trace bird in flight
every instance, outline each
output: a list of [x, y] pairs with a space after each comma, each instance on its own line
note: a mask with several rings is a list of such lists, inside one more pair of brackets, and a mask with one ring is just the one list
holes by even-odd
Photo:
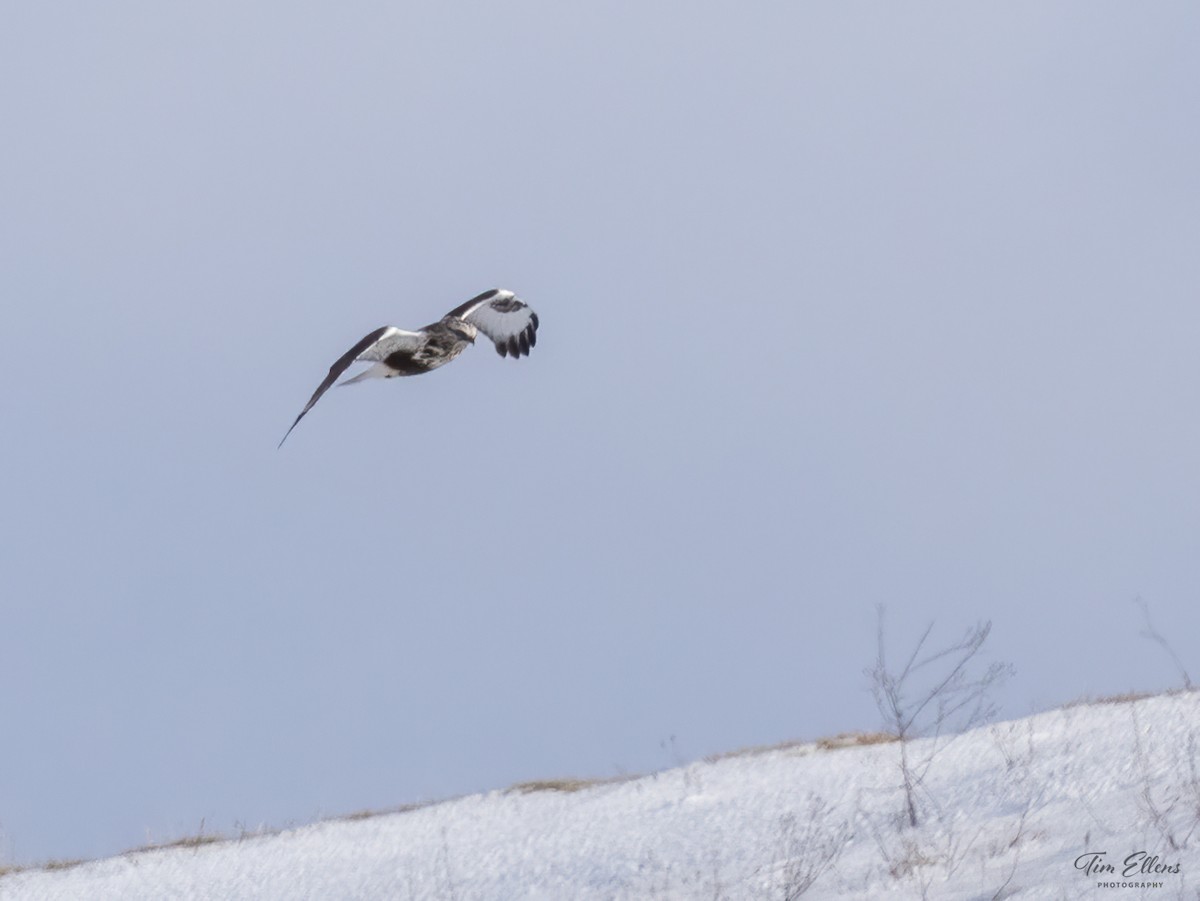
[[294, 428], [322, 396], [353, 363], [361, 361], [375, 364], [363, 372], [340, 383], [345, 386], [370, 378], [418, 375], [435, 369], [453, 360], [482, 333], [493, 342], [501, 357], [528, 355], [535, 344], [539, 322], [537, 314], [511, 291], [492, 288], [452, 310], [436, 322], [416, 331], [408, 331], [391, 326], [383, 326], [368, 334], [337, 360], [279, 443], [280, 448]]

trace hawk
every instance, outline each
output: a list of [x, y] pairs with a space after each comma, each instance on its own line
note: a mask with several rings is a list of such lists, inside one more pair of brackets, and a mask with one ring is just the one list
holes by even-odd
[[368, 334], [336, 361], [279, 443], [280, 448], [292, 430], [342, 374], [355, 362], [370, 362], [375, 364], [359, 374], [340, 383], [345, 386], [370, 378], [418, 375], [435, 369], [455, 359], [481, 332], [493, 342], [500, 356], [518, 358], [529, 353], [535, 343], [539, 322], [537, 314], [511, 291], [492, 288], [452, 310], [436, 322], [416, 331], [409, 331], [386, 325]]

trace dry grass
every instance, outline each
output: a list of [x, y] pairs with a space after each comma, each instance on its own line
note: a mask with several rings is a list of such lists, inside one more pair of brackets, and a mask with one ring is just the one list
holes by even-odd
[[38, 870], [53, 871], [62, 871], [71, 869], [87, 862], [81, 859], [62, 859], [60, 860], [52, 860], [38, 864], [28, 865], [0, 865], [0, 878], [10, 875]]
[[526, 794], [538, 792], [549, 792], [572, 793], [589, 788], [622, 780], [604, 779], [589, 779], [562, 778], [556, 779], [536, 780], [518, 783], [507, 789], [505, 793], [519, 793]]
[[59, 871], [68, 870], [81, 865], [86, 861], [79, 859], [66, 859], [64, 860], [52, 860], [41, 865], [41, 869], [48, 871]]
[[205, 821], [202, 818], [198, 833], [167, 841], [151, 843], [125, 852], [122, 856], [129, 856], [165, 850], [178, 849], [190, 849], [197, 850], [203, 847], [228, 841], [228, 837], [218, 833], [205, 833]]
[[[1061, 705], [1061, 709], [1068, 709], [1076, 707], [1083, 707], [1097, 705], [1113, 705], [1133, 703], [1156, 696], [1155, 693], [1135, 691], [1131, 691], [1120, 694], [1100, 697], [1085, 695]], [[1172, 692], [1166, 692], [1163, 694], [1172, 694]]]
[[383, 809], [365, 809], [334, 817], [333, 821], [350, 822], [361, 821], [387, 815], [406, 813], [422, 809], [443, 802], [439, 801], [424, 801], [405, 804]]
[[226, 837], [219, 834], [200, 834], [192, 836], [187, 836], [171, 841], [150, 846], [147, 850], [157, 850], [177, 848], [198, 848], [208, 845], [227, 841]]
[[1152, 698], [1161, 697], [1175, 697], [1181, 695], [1200, 693], [1200, 687], [1181, 686], [1157, 692], [1131, 691], [1108, 696], [1097, 697], [1090, 695], [1085, 695], [1061, 705], [1057, 709], [1067, 709], [1077, 707], [1095, 705], [1116, 705], [1133, 703]]
[[800, 740], [789, 740], [769, 745], [753, 746], [707, 755], [702, 759], [707, 763], [715, 763], [725, 760], [749, 756], [755, 756], [780, 751], [796, 751], [805, 753], [812, 749], [813, 743]]
[[89, 862], [82, 859], [57, 859], [30, 865], [0, 865], [0, 878], [19, 873], [40, 870], [53, 872], [68, 870]]
[[832, 737], [822, 738], [816, 742], [818, 749], [827, 751], [850, 747], [855, 747], [891, 743], [897, 741], [897, 737], [893, 734], [884, 732], [845, 732]]
[[843, 748], [873, 745], [893, 742], [897, 740], [894, 735], [882, 732], [845, 732], [834, 736], [821, 738], [814, 741], [790, 740], [769, 745], [748, 747], [706, 756], [703, 760], [708, 763], [714, 763], [729, 759], [778, 752], [793, 752], [800, 755], [823, 751], [829, 751]]

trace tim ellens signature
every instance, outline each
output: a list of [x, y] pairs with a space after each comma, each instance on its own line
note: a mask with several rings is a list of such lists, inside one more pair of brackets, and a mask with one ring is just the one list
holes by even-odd
[[[1177, 874], [1181, 872], [1181, 865], [1178, 861], [1173, 864], [1161, 863], [1158, 855], [1150, 855], [1145, 851], [1136, 851], [1125, 857], [1119, 870], [1121, 877], [1126, 878], [1137, 875]], [[1118, 873], [1117, 867], [1105, 861], [1106, 852], [1088, 852], [1075, 859], [1074, 867], [1090, 876]]]

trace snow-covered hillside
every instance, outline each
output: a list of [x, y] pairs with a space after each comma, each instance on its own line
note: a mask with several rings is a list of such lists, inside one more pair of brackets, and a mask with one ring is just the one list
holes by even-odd
[[978, 729], [935, 747], [928, 739], [909, 746], [917, 762], [930, 762], [920, 797], [924, 820], [915, 830], [903, 824], [897, 743], [823, 742], [728, 756], [628, 781], [585, 785], [564, 782], [492, 792], [405, 812], [323, 823], [269, 836], [137, 853], [63, 869], [16, 872], [0, 878], [0, 899], [147, 899], [524, 899], [716, 899], [928, 897], [932, 898], [1197, 897], [1200, 877], [1200, 693], [1066, 708]]

